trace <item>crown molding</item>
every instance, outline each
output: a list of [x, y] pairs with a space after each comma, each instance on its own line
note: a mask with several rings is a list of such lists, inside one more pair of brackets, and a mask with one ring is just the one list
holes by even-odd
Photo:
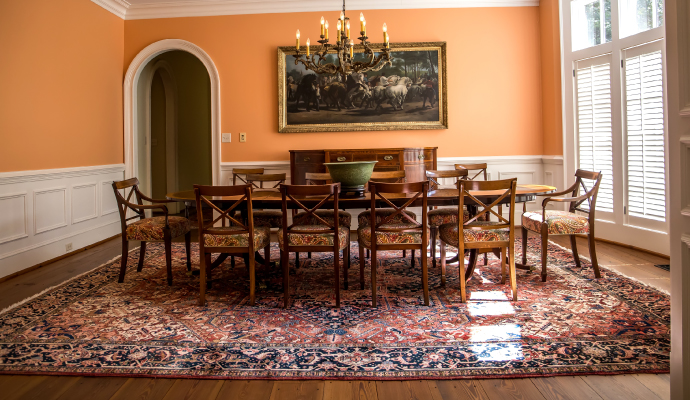
[[[235, 0], [174, 0], [164, 1], [142, 0], [132, 0], [132, 3], [124, 0], [91, 0], [124, 20], [211, 16], [250, 14], [337, 11], [341, 9], [341, 2], [332, 0], [255, 0], [251, 1]], [[539, 6], [539, 0], [430, 0], [426, 1], [412, 0], [379, 0], [375, 2], [368, 0], [350, 0], [347, 5], [349, 9], [360, 10], [447, 8], [500, 7], [514, 7]]]

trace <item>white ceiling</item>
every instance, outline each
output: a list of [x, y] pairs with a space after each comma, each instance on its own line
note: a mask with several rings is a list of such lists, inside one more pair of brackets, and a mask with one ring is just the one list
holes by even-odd
[[[336, 11], [342, 9], [342, 1], [336, 0], [90, 0], [122, 18], [127, 20], [140, 19], [165, 18], [201, 16], [301, 12]], [[384, 9], [453, 8], [478, 7], [506, 7], [539, 6], [539, 0], [351, 0], [346, 3], [348, 9], [357, 10]]]

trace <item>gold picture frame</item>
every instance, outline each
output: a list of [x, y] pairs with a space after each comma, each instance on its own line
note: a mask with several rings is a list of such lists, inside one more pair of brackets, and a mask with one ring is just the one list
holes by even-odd
[[[355, 107], [355, 101], [343, 108], [337, 103], [338, 109], [333, 104], [340, 100], [330, 101], [331, 85], [322, 83], [336, 77], [318, 76], [323, 94], [315, 103], [322, 106], [318, 107], [319, 111], [300, 110], [300, 96], [295, 103], [295, 94], [300, 86], [296, 83], [288, 83], [288, 79], [293, 78], [292, 82], [297, 82], [302, 77], [314, 72], [304, 70], [303, 66], [294, 66], [294, 56], [296, 52], [294, 47], [278, 47], [278, 77], [279, 133], [312, 132], [363, 131], [448, 129], [446, 46], [446, 42], [417, 42], [415, 43], [390, 43], [392, 65], [388, 71], [400, 71], [399, 77], [409, 77], [405, 84], [408, 89], [405, 99], [409, 98], [407, 111], [402, 102], [399, 109], [391, 103], [386, 103], [381, 97], [364, 99]], [[428, 87], [435, 89], [436, 106], [432, 105], [430, 109], [426, 109], [426, 97], [422, 107], [415, 95]], [[414, 60], [421, 54], [428, 56], [427, 66], [420, 66], [424, 61], [408, 66], [408, 59]], [[380, 72], [371, 72], [372, 79], [380, 79]], [[366, 86], [374, 91], [374, 81], [367, 81]], [[355, 47], [355, 53], [361, 53], [363, 47], [359, 45]], [[302, 54], [306, 54], [306, 46], [302, 46], [300, 50]], [[382, 45], [372, 44], [374, 50]], [[419, 85], [422, 89], [412, 88]], [[438, 109], [438, 118], [434, 117]], [[323, 114], [320, 107], [324, 107]]]

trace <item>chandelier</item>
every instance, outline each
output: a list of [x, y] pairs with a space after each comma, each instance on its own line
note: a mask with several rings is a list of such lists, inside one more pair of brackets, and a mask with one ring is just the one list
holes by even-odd
[[[349, 18], [345, 14], [345, 0], [343, 0], [343, 9], [337, 22], [336, 45], [329, 44], [329, 23], [321, 17], [320, 46], [314, 53], [310, 52], [310, 38], [306, 43], [306, 55], [300, 51], [300, 30], [296, 31], [296, 44], [295, 65], [302, 63], [307, 70], [311, 70], [318, 74], [333, 74], [338, 73], [344, 76], [354, 73], [360, 73], [370, 71], [378, 71], [387, 65], [391, 65], [389, 38], [386, 23], [383, 24], [383, 44], [377, 57], [370, 46], [366, 32], [366, 21], [360, 12], [360, 35], [359, 39], [365, 56], [365, 61], [354, 61], [354, 41], [351, 37], [351, 24]], [[337, 54], [339, 65], [327, 63], [326, 57], [329, 53]]]

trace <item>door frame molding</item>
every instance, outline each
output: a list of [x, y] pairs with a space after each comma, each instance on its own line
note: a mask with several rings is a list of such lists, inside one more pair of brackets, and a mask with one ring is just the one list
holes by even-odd
[[[124, 90], [124, 144], [125, 178], [135, 177], [139, 172], [137, 167], [138, 161], [137, 143], [136, 138], [147, 133], [139, 131], [137, 125], [138, 119], [147, 117], [138, 115], [137, 108], [137, 88], [145, 68], [154, 57], [166, 52], [176, 50], [186, 51], [199, 59], [206, 68], [209, 75], [211, 94], [211, 114], [212, 180], [214, 185], [218, 185], [220, 177], [220, 93], [220, 82], [218, 70], [210, 56], [198, 46], [190, 42], [179, 39], [165, 39], [149, 45], [138, 53], [130, 64], [126, 73], [123, 86]], [[147, 101], [151, 101], [149, 95]]]

